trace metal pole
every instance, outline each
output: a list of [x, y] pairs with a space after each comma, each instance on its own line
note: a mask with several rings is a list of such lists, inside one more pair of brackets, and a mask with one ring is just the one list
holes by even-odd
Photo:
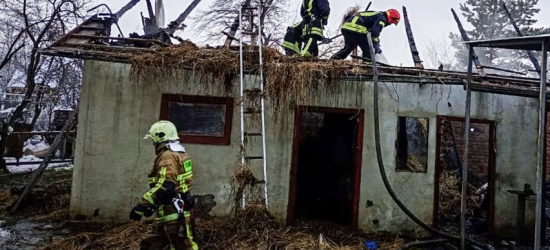
[[548, 60], [547, 56], [548, 52], [548, 41], [545, 40], [542, 45], [542, 67], [539, 103], [539, 122], [538, 145], [537, 181], [537, 202], [536, 213], [535, 244], [534, 249], [538, 250], [541, 248], [542, 228], [543, 198], [543, 181], [545, 149], [545, 140], [546, 118], [546, 112], [547, 72]]
[[[241, 149], [243, 150], [242, 155], [241, 162], [243, 169], [246, 162], [244, 150], [245, 148], [244, 139], [245, 141], [244, 134], [244, 127], [245, 129], [244, 120], [244, 83], [243, 48], [243, 40], [244, 38], [242, 24], [242, 13], [243, 9], [241, 8], [239, 11], [239, 27], [240, 37], [239, 42], [240, 56], [239, 61], [240, 59], [240, 91], [241, 103], [240, 107], [241, 129]], [[246, 196], [243, 191], [242, 207], [245, 208], [246, 204]]]
[[[265, 106], [265, 95], [262, 95], [261, 99], [262, 123], [262, 132], [263, 154], [263, 160], [264, 182], [264, 194], [266, 209], [269, 205], [268, 198], [268, 187], [267, 168], [267, 164], [266, 141], [266, 137]], [[263, 54], [262, 31], [262, 23], [261, 19], [263, 8], [262, 4], [258, 8], [258, 25], [259, 29], [258, 42], [259, 48], [260, 84], [261, 91], [263, 94], [265, 89], [264, 85], [263, 62]]]
[[467, 206], [467, 201], [468, 179], [467, 181], [468, 173], [468, 167], [469, 145], [470, 123], [471, 94], [471, 90], [473, 61], [473, 57], [474, 51], [473, 46], [469, 46], [468, 67], [468, 75], [466, 89], [467, 93], [466, 97], [465, 112], [465, 128], [464, 137], [465, 145], [463, 158], [462, 177], [461, 207], [460, 224], [460, 235], [461, 239], [460, 248], [462, 250], [466, 250], [466, 228], [465, 217]]

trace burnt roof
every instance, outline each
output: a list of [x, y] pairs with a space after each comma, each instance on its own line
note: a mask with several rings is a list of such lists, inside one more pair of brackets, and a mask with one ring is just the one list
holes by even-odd
[[[110, 36], [112, 24], [116, 21], [116, 16], [112, 14], [100, 14], [88, 19], [46, 49], [39, 51], [45, 55], [91, 60], [125, 63], [131, 63], [133, 57], [148, 53], [155, 53], [155, 48], [168, 46], [168, 44], [152, 39], [114, 37]], [[468, 75], [464, 72], [424, 69], [405, 67], [398, 67], [387, 65], [379, 67], [381, 81], [392, 82], [411, 82], [421, 84], [445, 84], [464, 85]], [[538, 97], [539, 78], [532, 78], [487, 74], [473, 76], [472, 90], [476, 91], [527, 97]], [[486, 46], [505, 48], [524, 48], [537, 50], [536, 44], [540, 44], [544, 41], [550, 40], [550, 35], [543, 36], [468, 42], [467, 44], [474, 45], [479, 47]], [[350, 73], [358, 71], [350, 70], [349, 74], [341, 76], [343, 80], [360, 81], [367, 81], [372, 78], [370, 67], [358, 62], [354, 67], [366, 69], [366, 74]], [[239, 56], [236, 51], [235, 56]]]

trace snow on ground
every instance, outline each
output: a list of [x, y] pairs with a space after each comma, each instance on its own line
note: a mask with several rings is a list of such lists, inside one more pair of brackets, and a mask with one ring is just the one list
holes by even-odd
[[[39, 158], [31, 155], [28, 155], [21, 158], [19, 162], [36, 162], [36, 164], [28, 165], [12, 166], [14, 165], [7, 166], [9, 172], [12, 173], [19, 173], [32, 172], [37, 169], [42, 161], [43, 160]], [[48, 169], [65, 170], [71, 170], [73, 167], [73, 165], [69, 163], [51, 163], [48, 165]], [[15, 163], [17, 159], [9, 157], [5, 157], [6, 163]]]

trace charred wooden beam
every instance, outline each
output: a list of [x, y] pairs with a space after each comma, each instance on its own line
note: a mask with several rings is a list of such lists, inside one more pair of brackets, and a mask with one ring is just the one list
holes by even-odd
[[141, 1], [139, 0], [132, 0], [124, 6], [117, 12], [115, 14], [117, 19], [120, 19], [125, 13], [131, 9]]
[[165, 31], [167, 33], [170, 35], [174, 34], [175, 32], [178, 28], [198, 5], [201, 1], [202, 0], [194, 0], [178, 18], [170, 23]]
[[[503, 3], [503, 8], [511, 23], [517, 33], [519, 37], [523, 37], [523, 35], [516, 23], [511, 14], [507, 8], [505, 3]], [[538, 60], [532, 51], [527, 51], [529, 57], [535, 68], [535, 69], [539, 75], [540, 77], [541, 75], [541, 66]]]
[[409, 19], [407, 10], [405, 6], [403, 6], [403, 11], [405, 22], [405, 26], [409, 44], [414, 63], [416, 68], [424, 69], [424, 67], [420, 58], [418, 49], [417, 48], [414, 37]]
[[[455, 20], [456, 21], [463, 40], [463, 41], [467, 42], [471, 40], [470, 39], [467, 34], [459, 18], [454, 9], [451, 9], [452, 12]], [[482, 65], [477, 55], [474, 50], [473, 59], [473, 60], [480, 75], [485, 75], [485, 73], [482, 67]]]

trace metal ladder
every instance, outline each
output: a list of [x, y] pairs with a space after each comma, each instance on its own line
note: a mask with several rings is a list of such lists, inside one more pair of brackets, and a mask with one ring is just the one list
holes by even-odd
[[[263, 66], [262, 35], [261, 37], [262, 26], [260, 17], [264, 7], [260, 5], [258, 7], [242, 6], [239, 12], [239, 30], [240, 36], [239, 40], [240, 74], [240, 95], [241, 101], [240, 105], [241, 129], [241, 148], [242, 150], [241, 163], [244, 167], [248, 163], [252, 171], [251, 161], [262, 161], [263, 167], [264, 201], [267, 209], [269, 205], [268, 198], [267, 156], [266, 153], [266, 139], [265, 116], [265, 97], [264, 92], [265, 90]], [[259, 76], [259, 86], [249, 86], [252, 84], [245, 84], [244, 77], [244, 55], [243, 40], [245, 35], [251, 35], [251, 40], [253, 40], [253, 35], [257, 35], [258, 52], [259, 60], [258, 68]], [[249, 142], [248, 138], [261, 137], [262, 141], [262, 151], [261, 155], [253, 156], [248, 156], [246, 152]], [[251, 108], [251, 100], [245, 95], [252, 92], [259, 92], [260, 104], [260, 109], [255, 108]], [[261, 132], [253, 131], [255, 132], [248, 131], [247, 125], [251, 125], [256, 121], [252, 117], [261, 115]], [[250, 26], [246, 31], [243, 26], [243, 17], [248, 19]], [[246, 197], [246, 192], [243, 192], [242, 207], [246, 207], [247, 200]], [[254, 19], [257, 20], [257, 29], [254, 33]], [[253, 85], [257, 85], [256, 80]]]

